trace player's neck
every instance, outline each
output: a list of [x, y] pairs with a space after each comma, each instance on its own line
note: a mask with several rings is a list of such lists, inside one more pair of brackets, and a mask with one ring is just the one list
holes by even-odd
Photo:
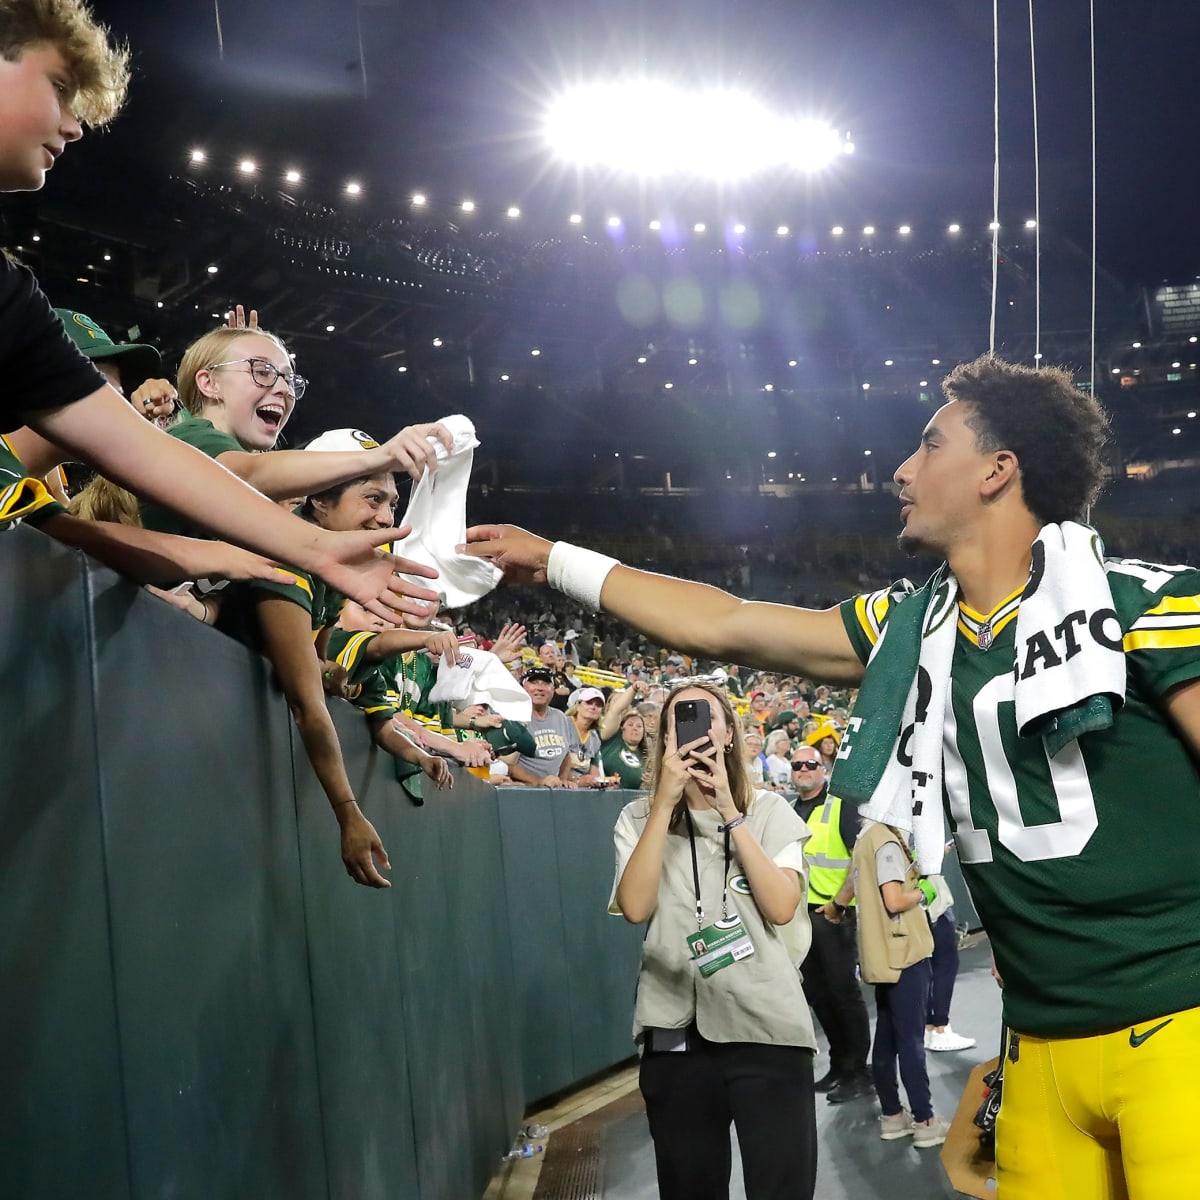
[[975, 612], [987, 614], [1027, 583], [1032, 559], [1032, 545], [1040, 529], [1032, 515], [1026, 519], [1011, 521], [997, 521], [986, 524], [977, 537], [955, 544], [948, 557], [949, 565], [958, 582], [960, 599]]

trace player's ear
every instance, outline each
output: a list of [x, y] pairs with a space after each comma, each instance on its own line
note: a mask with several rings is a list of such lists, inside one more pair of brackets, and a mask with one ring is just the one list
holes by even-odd
[[1009, 450], [1000, 450], [991, 455], [988, 470], [981, 484], [981, 493], [985, 499], [994, 499], [1019, 479], [1020, 469], [1016, 454]]

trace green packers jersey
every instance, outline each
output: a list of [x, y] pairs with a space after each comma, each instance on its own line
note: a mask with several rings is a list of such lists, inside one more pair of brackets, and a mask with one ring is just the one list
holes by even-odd
[[[990, 939], [1004, 984], [1005, 1018], [1013, 1028], [1043, 1037], [1100, 1034], [1200, 1004], [1200, 771], [1160, 710], [1164, 695], [1175, 686], [1200, 677], [1200, 572], [1185, 566], [1165, 567], [1136, 560], [1108, 559], [1105, 566], [1124, 640], [1128, 692], [1109, 729], [1085, 734], [1050, 759], [1040, 737], [1019, 738], [1014, 722], [1017, 592], [990, 614], [976, 614], [961, 604], [943, 738], [944, 796], [965, 879]], [[847, 601], [841, 607], [843, 622], [864, 664], [887, 618], [889, 598], [886, 590]], [[1040, 648], [1047, 654], [1067, 652], [1065, 644]]]
[[636, 749], [630, 749], [626, 744], [619, 733], [601, 743], [602, 774], [619, 776], [621, 788], [631, 790], [642, 790], [645, 763], [643, 757]]
[[55, 500], [41, 480], [31, 478], [20, 460], [12, 450], [6, 438], [0, 437], [0, 530], [25, 520], [34, 525], [50, 516], [63, 514], [66, 510]]
[[[189, 416], [175, 425], [167, 432], [170, 436], [195, 447], [213, 459], [217, 459], [222, 454], [231, 451], [245, 453], [243, 447], [230, 435], [216, 429], [209, 420]], [[204, 538], [212, 537], [210, 532], [190, 521], [150, 501], [142, 500], [140, 504], [142, 523], [148, 529], [188, 536]]]

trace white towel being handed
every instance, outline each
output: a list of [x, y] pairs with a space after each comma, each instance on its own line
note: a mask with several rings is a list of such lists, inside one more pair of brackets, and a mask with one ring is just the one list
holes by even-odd
[[430, 699], [435, 702], [450, 702], [459, 710], [479, 704], [485, 704], [504, 719], [528, 723], [532, 716], [532, 703], [528, 694], [499, 658], [492, 652], [474, 648], [462, 651], [459, 663], [448, 666], [444, 657], [439, 659], [438, 677], [430, 693]]
[[464, 607], [483, 597], [497, 586], [504, 572], [485, 560], [457, 553], [455, 547], [465, 542], [467, 491], [471, 473], [474, 448], [479, 445], [472, 422], [464, 415], [451, 415], [441, 419], [453, 436], [453, 448], [449, 452], [437, 438], [431, 438], [439, 463], [436, 472], [426, 471], [414, 488], [405, 514], [400, 524], [412, 526], [412, 533], [392, 547], [396, 554], [433, 567], [440, 573], [436, 581], [407, 575], [412, 582], [439, 592], [444, 598], [444, 607], [457, 608]]

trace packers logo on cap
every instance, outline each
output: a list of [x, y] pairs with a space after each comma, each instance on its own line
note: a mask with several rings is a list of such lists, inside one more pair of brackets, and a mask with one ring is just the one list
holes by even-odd
[[72, 322], [82, 328], [86, 333], [87, 337], [106, 345], [113, 345], [112, 340], [90, 317], [85, 314], [73, 311], [70, 318]]
[[350, 433], [352, 438], [359, 443], [362, 448], [367, 449], [371, 449], [378, 448], [380, 444], [374, 439], [364, 432], [360, 430], [351, 430]]

